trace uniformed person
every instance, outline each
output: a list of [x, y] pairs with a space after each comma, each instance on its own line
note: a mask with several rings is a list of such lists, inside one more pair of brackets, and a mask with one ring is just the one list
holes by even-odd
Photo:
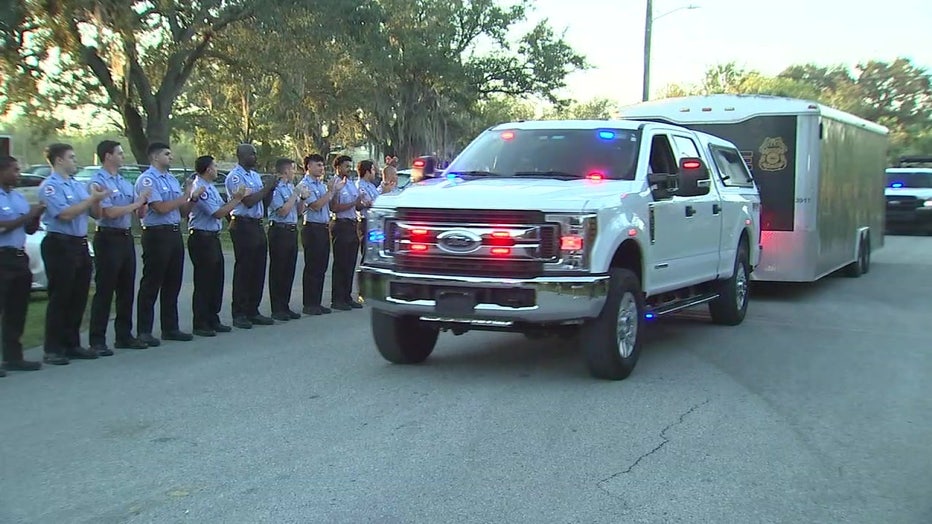
[[40, 369], [41, 363], [24, 360], [21, 340], [27, 316], [28, 304], [33, 278], [25, 248], [26, 235], [35, 233], [39, 226], [39, 219], [46, 207], [42, 203], [30, 205], [24, 196], [14, 190], [20, 179], [20, 167], [17, 160], [10, 156], [0, 156], [0, 315], [2, 319], [2, 364], [0, 368], [0, 377], [5, 376], [7, 370], [31, 371]]
[[364, 259], [368, 230], [366, 215], [366, 210], [371, 208], [380, 193], [380, 189], [375, 184], [376, 174], [376, 169], [374, 163], [370, 160], [363, 160], [358, 163], [357, 168], [357, 172], [359, 176], [357, 183], [357, 188], [362, 198], [359, 208], [360, 212], [359, 226], [360, 260]]
[[295, 273], [298, 248], [297, 231], [297, 215], [304, 212], [304, 204], [309, 192], [305, 186], [295, 188], [294, 181], [295, 162], [290, 159], [278, 159], [275, 167], [278, 181], [272, 192], [269, 213], [268, 245], [269, 249], [269, 293], [273, 320], [286, 321], [301, 318], [301, 315], [289, 309]]
[[151, 166], [137, 179], [136, 189], [139, 193], [147, 189], [151, 190], [142, 221], [143, 272], [137, 298], [137, 331], [139, 339], [151, 347], [159, 346], [161, 341], [153, 335], [155, 301], [159, 300], [161, 332], [162, 340], [190, 341], [194, 336], [179, 329], [178, 298], [182, 284], [185, 250], [180, 228], [181, 216], [189, 212], [193, 200], [198, 199], [204, 188], [182, 190], [178, 181], [169, 171], [173, 156], [169, 145], [162, 143], [153, 143], [147, 148]]
[[41, 244], [41, 252], [48, 279], [48, 299], [45, 323], [44, 362], [55, 365], [69, 364], [69, 358], [97, 359], [96, 353], [80, 346], [80, 330], [88, 299], [92, 269], [92, 263], [87, 244], [88, 218], [93, 208], [108, 195], [103, 189], [91, 188], [90, 195], [84, 184], [75, 181], [72, 177], [78, 170], [75, 152], [71, 145], [56, 143], [48, 147], [47, 158], [52, 168], [50, 175], [40, 184], [39, 199], [47, 207], [42, 218], [47, 232]]
[[225, 184], [228, 194], [233, 194], [241, 185], [249, 189], [249, 194], [233, 209], [230, 233], [233, 243], [235, 260], [232, 289], [232, 304], [233, 326], [244, 329], [251, 329], [254, 324], [265, 325], [274, 325], [274, 319], [259, 314], [259, 308], [262, 298], [267, 266], [267, 238], [262, 225], [262, 219], [265, 213], [263, 201], [276, 184], [276, 179], [272, 177], [263, 182], [260, 176], [254, 169], [257, 163], [256, 148], [250, 144], [241, 144], [237, 149], [238, 164], [228, 174], [225, 180]]
[[229, 196], [229, 200], [226, 204], [213, 184], [217, 177], [217, 169], [212, 156], [201, 156], [195, 160], [196, 179], [194, 185], [194, 192], [203, 189], [190, 211], [189, 220], [188, 252], [194, 269], [192, 305], [193, 317], [193, 333], [198, 336], [213, 337], [220, 333], [230, 332], [232, 328], [221, 323], [219, 316], [222, 304], [225, 275], [225, 264], [220, 239], [222, 224], [222, 218], [228, 216], [232, 209], [240, 203], [247, 191], [244, 185]]
[[352, 166], [352, 159], [345, 155], [340, 155], [334, 160], [335, 176], [343, 181], [343, 185], [330, 203], [331, 210], [336, 216], [331, 225], [332, 249], [333, 250], [331, 308], [344, 311], [363, 307], [360, 303], [352, 299], [351, 295], [359, 241], [357, 228], [358, 220], [357, 208], [361, 206], [363, 198], [356, 186], [347, 179]]
[[115, 347], [122, 349], [145, 349], [147, 345], [132, 336], [136, 275], [136, 257], [135, 242], [131, 226], [131, 218], [144, 204], [152, 189], [147, 188], [137, 195], [133, 185], [122, 177], [119, 171], [124, 165], [124, 153], [120, 143], [106, 139], [97, 145], [97, 155], [103, 167], [91, 179], [91, 186], [106, 191], [107, 195], [100, 203], [95, 212], [98, 218], [93, 241], [95, 256], [95, 293], [91, 303], [91, 311], [89, 325], [89, 349], [101, 356], [114, 355], [105, 342], [112, 304], [115, 298], [116, 313], [114, 323]]
[[320, 154], [310, 154], [304, 160], [305, 174], [299, 185], [307, 188], [309, 193], [304, 212], [302, 234], [302, 243], [304, 255], [304, 264], [302, 288], [303, 313], [309, 315], [331, 314], [330, 308], [322, 306], [322, 296], [326, 272], [330, 257], [331, 243], [329, 226], [330, 220], [330, 202], [336, 192], [341, 190], [346, 182], [343, 178], [335, 177], [326, 185], [323, 180], [325, 165], [325, 159]]

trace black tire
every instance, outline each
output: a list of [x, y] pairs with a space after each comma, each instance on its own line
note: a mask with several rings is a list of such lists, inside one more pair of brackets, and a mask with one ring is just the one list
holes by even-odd
[[743, 241], [739, 246], [735, 260], [733, 275], [729, 279], [719, 282], [719, 297], [709, 303], [709, 312], [714, 323], [724, 325], [738, 325], [742, 323], [746, 315], [749, 301], [750, 281], [750, 271], [748, 257], [748, 250], [746, 245]]
[[844, 275], [850, 278], [858, 278], [870, 271], [869, 270], [870, 260], [869, 238], [865, 235], [859, 243], [858, 254], [856, 260], [844, 268]]
[[[639, 280], [633, 272], [627, 269], [613, 268], [610, 272], [610, 285], [606, 303], [599, 316], [583, 325], [579, 335], [579, 340], [584, 349], [587, 365], [591, 375], [596, 378], [611, 380], [622, 380], [628, 377], [635, 367], [640, 355], [645, 325], [644, 317], [646, 306], [644, 297]], [[624, 322], [629, 336], [625, 337], [627, 343], [622, 347], [618, 326]]]
[[387, 361], [397, 364], [413, 364], [420, 363], [427, 359], [435, 348], [439, 334], [439, 330], [426, 325], [415, 316], [407, 316], [395, 317], [375, 309], [371, 313], [371, 323], [374, 340], [379, 352]]

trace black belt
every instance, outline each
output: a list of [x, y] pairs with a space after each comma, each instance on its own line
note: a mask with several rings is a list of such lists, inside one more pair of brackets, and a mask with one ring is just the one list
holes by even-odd
[[297, 225], [292, 223], [274, 222], [270, 222], [268, 227], [273, 228], [284, 229], [290, 231], [297, 231]]
[[180, 224], [164, 224], [166, 225], [146, 226], [142, 226], [143, 231], [167, 231], [176, 232], [180, 231]]
[[75, 236], [57, 232], [47, 232], [46, 237], [49, 238], [67, 241], [69, 242], [85, 244], [87, 243], [87, 236]]
[[333, 221], [336, 222], [349, 222], [354, 223], [358, 222], [358, 219], [342, 218], [337, 218]]
[[25, 250], [13, 247], [5, 246], [0, 248], [0, 255], [12, 255], [18, 257], [22, 257], [26, 255]]
[[306, 220], [304, 220], [303, 225], [306, 226], [327, 227], [328, 227], [329, 223], [310, 222]]
[[220, 236], [221, 230], [211, 230], [193, 229], [189, 229], [189, 235], [196, 235], [211, 236], [216, 237]]
[[131, 229], [127, 228], [118, 228], [98, 226], [96, 232], [99, 233], [115, 235], [122, 236], [131, 236]]
[[233, 221], [242, 221], [242, 222], [259, 224], [261, 225], [263, 220], [261, 218], [245, 217], [233, 215], [232, 218]]

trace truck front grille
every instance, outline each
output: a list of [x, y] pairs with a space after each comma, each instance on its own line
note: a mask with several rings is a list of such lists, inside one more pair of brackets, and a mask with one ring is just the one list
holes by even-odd
[[922, 202], [918, 198], [911, 196], [886, 196], [887, 205], [887, 209], [891, 211], [897, 211], [901, 210], [904, 211], [913, 210], [921, 206]]

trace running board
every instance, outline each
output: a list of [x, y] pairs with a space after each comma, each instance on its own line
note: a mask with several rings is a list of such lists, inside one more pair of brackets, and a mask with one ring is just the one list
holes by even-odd
[[706, 303], [719, 298], [720, 293], [710, 293], [670, 303], [664, 304], [655, 308], [648, 308], [645, 316], [648, 320], [654, 318], [675, 312], [688, 308]]

